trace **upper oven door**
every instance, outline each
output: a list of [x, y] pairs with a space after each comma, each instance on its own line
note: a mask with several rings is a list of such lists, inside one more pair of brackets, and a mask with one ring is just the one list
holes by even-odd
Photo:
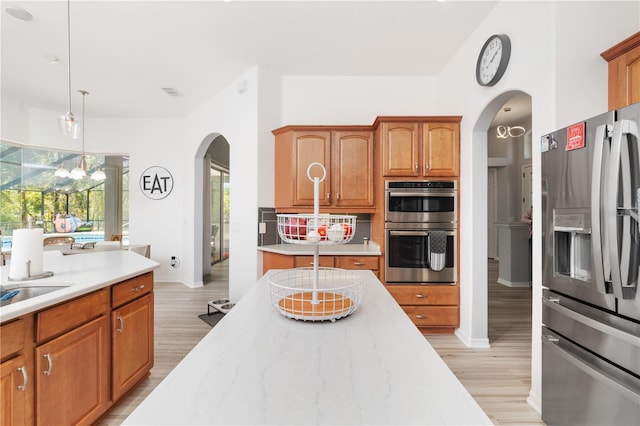
[[403, 223], [426, 222], [456, 223], [456, 195], [454, 190], [434, 190], [430, 189], [408, 190], [387, 189], [385, 192], [385, 221]]

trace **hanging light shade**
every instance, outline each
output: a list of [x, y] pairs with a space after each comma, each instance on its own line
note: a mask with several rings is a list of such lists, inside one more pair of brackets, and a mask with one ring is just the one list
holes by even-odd
[[92, 180], [104, 180], [106, 179], [106, 175], [104, 171], [101, 169], [99, 169], [92, 174], [91, 177]]
[[67, 0], [67, 37], [68, 59], [68, 111], [59, 117], [58, 122], [59, 131], [63, 136], [75, 139], [78, 137], [79, 124], [71, 111], [71, 65], [70, 18], [70, 0]]
[[84, 90], [77, 91], [82, 94], [82, 154], [77, 166], [70, 171], [70, 177], [77, 180], [85, 177], [87, 168], [85, 153], [85, 131], [86, 127], [85, 112], [85, 96], [90, 93]]
[[54, 174], [55, 177], [64, 178], [66, 178], [70, 176], [70, 172], [61, 164], [56, 170]]
[[85, 156], [83, 154], [80, 159], [77, 166], [71, 170], [70, 175], [71, 178], [76, 180], [79, 179], [84, 178], [86, 175], [86, 169], [87, 169]]

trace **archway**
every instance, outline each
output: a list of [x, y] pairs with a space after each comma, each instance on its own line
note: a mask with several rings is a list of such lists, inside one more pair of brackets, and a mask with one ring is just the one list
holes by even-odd
[[513, 90], [501, 94], [490, 101], [480, 114], [473, 128], [471, 148], [473, 151], [470, 177], [474, 184], [474, 189], [468, 195], [467, 206], [473, 206], [474, 213], [471, 217], [471, 225], [463, 227], [468, 231], [468, 244], [462, 244], [466, 251], [465, 255], [472, 267], [463, 272], [465, 282], [472, 283], [461, 295], [461, 299], [467, 299], [471, 305], [467, 315], [461, 318], [461, 328], [457, 333], [461, 340], [471, 347], [489, 347], [488, 328], [488, 316], [487, 255], [488, 251], [487, 218], [488, 204], [487, 197], [488, 185], [487, 181], [488, 159], [488, 132], [496, 115], [507, 101], [516, 95], [520, 94], [529, 95], [523, 91]]
[[194, 269], [194, 283], [202, 285], [204, 275], [210, 273], [212, 245], [211, 192], [211, 166], [214, 162], [219, 168], [225, 170], [228, 175], [229, 171], [229, 158], [230, 145], [224, 137], [218, 133], [211, 133], [204, 138], [197, 150], [194, 159], [194, 192], [195, 196], [194, 217], [194, 245], [193, 249]]

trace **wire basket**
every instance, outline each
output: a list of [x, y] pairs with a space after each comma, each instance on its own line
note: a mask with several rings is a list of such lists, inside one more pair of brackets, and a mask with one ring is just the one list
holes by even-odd
[[352, 240], [356, 229], [356, 216], [347, 215], [311, 214], [277, 214], [278, 233], [283, 242], [298, 244], [345, 244]]
[[271, 303], [283, 316], [299, 320], [310, 321], [334, 321], [352, 314], [361, 304], [363, 278], [353, 271], [335, 268], [295, 268], [274, 273], [268, 279], [270, 290]]

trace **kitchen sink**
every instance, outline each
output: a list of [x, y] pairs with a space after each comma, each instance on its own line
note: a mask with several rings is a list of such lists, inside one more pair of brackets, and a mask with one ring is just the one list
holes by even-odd
[[6, 306], [11, 304], [16, 303], [49, 293], [55, 291], [63, 289], [68, 287], [68, 285], [63, 285], [55, 286], [22, 286], [14, 288], [8, 289], [5, 291], [3, 291], [3, 295], [6, 293], [12, 292], [17, 290], [19, 292], [16, 295], [6, 300], [0, 301], [0, 307]]

